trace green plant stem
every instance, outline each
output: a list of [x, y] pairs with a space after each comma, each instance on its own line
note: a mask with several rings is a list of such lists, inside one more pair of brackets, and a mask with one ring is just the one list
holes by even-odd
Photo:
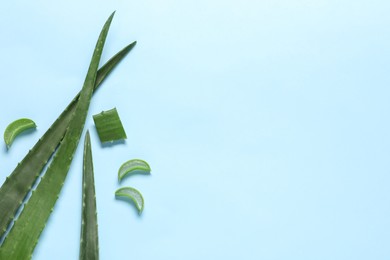
[[[75, 111], [76, 106], [78, 102], [80, 93], [79, 92], [67, 107], [52, 125], [27, 154], [24, 158], [16, 167], [0, 188], [0, 238], [4, 236], [8, 225], [12, 222], [17, 210], [21, 205], [36, 180], [64, 136], [69, 125], [71, 118]], [[94, 90], [96, 90], [113, 70], [133, 48], [137, 44], [134, 42], [124, 48], [115, 55], [103, 66], [98, 71]]]
[[68, 129], [51, 163], [37, 188], [33, 193], [11, 231], [0, 248], [0, 259], [30, 259], [40, 235], [43, 230], [57, 200], [65, 180], [84, 127], [92, 94], [95, 84], [98, 67], [105, 41], [114, 12], [106, 22], [103, 28], [96, 45], [88, 71], [74, 114], [70, 120]]

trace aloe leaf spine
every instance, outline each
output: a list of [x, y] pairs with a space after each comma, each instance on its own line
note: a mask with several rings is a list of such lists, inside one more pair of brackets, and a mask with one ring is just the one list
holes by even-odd
[[[17, 210], [28, 193], [41, 172], [65, 135], [66, 131], [79, 99], [79, 92], [62, 113], [17, 166], [3, 184], [0, 189], [0, 242], [5, 233], [7, 228], [14, 218]], [[103, 66], [98, 71], [94, 90], [96, 90], [113, 70], [133, 48], [137, 44], [134, 42], [125, 47], [115, 55]]]
[[24, 209], [11, 230], [0, 249], [0, 259], [30, 259], [40, 235], [43, 230], [57, 200], [65, 180], [84, 127], [93, 90], [95, 84], [97, 71], [105, 41], [114, 12], [106, 22], [101, 32], [94, 51], [84, 84], [79, 96], [79, 100], [76, 106], [74, 114], [70, 120], [68, 129], [54, 157], [45, 174], [42, 178], [38, 186], [25, 206]]
[[81, 225], [80, 248], [80, 260], [98, 260], [99, 258], [98, 228], [97, 216], [96, 195], [95, 191], [93, 163], [91, 147], [90, 135], [88, 130], [85, 137], [83, 159], [83, 170], [82, 193], [82, 220]]

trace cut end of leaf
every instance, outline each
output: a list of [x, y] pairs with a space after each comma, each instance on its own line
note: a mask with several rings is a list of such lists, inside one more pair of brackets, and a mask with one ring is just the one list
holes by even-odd
[[137, 209], [139, 214], [141, 214], [143, 210], [144, 206], [144, 200], [142, 194], [137, 190], [131, 187], [124, 187], [119, 189], [115, 192], [116, 199], [117, 198], [129, 199], [133, 202]]

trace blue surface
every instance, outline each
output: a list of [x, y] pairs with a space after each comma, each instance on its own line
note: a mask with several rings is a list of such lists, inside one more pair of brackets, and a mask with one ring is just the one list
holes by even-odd
[[[390, 259], [390, 126], [389, 122], [390, 102], [390, 22], [388, 1], [334, 1], [330, 0], [228, 1], [207, 0], [189, 1], [70, 1], [5, 1], [0, 8], [0, 67], [1, 75], [0, 132], [12, 121], [21, 117], [33, 118], [39, 127], [36, 132], [18, 138], [7, 153], [4, 144], [0, 155], [1, 183], [81, 88], [96, 39], [103, 23], [113, 10], [117, 10], [103, 54], [103, 62], [134, 39], [139, 43], [93, 98], [86, 127], [91, 130], [96, 182], [101, 259], [174, 260], [224, 259], [303, 260]], [[82, 150], [80, 145], [59, 199], [35, 250], [33, 259], [77, 259], [79, 250]], [[116, 107], [129, 137], [125, 143], [109, 147], [100, 146], [91, 115]], [[122, 163], [131, 158], [142, 158], [152, 166], [152, 176], [134, 176], [117, 184], [117, 171]], [[132, 186], [141, 191], [145, 199], [145, 212], [139, 218], [133, 206], [114, 199], [114, 191], [121, 186]]]

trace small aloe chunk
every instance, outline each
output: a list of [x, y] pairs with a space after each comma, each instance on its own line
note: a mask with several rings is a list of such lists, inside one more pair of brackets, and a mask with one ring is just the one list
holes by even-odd
[[139, 159], [132, 159], [122, 164], [118, 172], [118, 180], [119, 182], [125, 177], [131, 174], [141, 173], [146, 174], [150, 174], [151, 170], [150, 166], [149, 165], [146, 161]]
[[126, 139], [127, 137], [121, 121], [117, 111], [115, 107], [113, 109], [102, 112], [93, 116], [93, 117], [100, 141], [103, 143]]
[[129, 199], [133, 202], [137, 209], [139, 214], [141, 214], [143, 210], [144, 206], [144, 200], [142, 194], [137, 190], [131, 187], [125, 187], [118, 189], [115, 193], [116, 198], [120, 198]]
[[9, 124], [6, 128], [4, 134], [4, 140], [6, 144], [7, 148], [9, 148], [16, 137], [21, 133], [27, 130], [31, 129], [36, 128], [36, 125], [34, 121], [30, 119], [26, 118], [23, 118], [16, 120]]
[[94, 180], [94, 175], [92, 155], [90, 137], [89, 131], [87, 131], [85, 138], [84, 146], [83, 165], [83, 173], [82, 196], [82, 221], [81, 226], [80, 249], [80, 260], [95, 260], [99, 259], [98, 231], [97, 212], [95, 189]]

